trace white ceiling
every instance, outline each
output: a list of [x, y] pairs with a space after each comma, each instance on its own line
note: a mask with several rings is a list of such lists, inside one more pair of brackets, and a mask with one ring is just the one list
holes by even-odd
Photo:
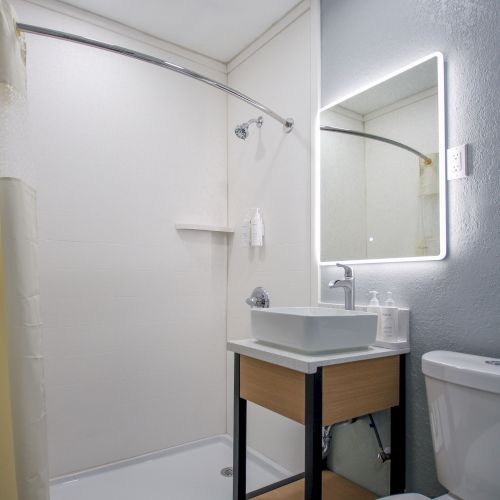
[[299, 0], [130, 0], [64, 0], [65, 3], [105, 17], [159, 38], [182, 46], [223, 62], [228, 62], [301, 1]]
[[433, 58], [420, 64], [377, 85], [340, 103], [340, 106], [357, 113], [363, 115], [367, 114], [411, 96], [415, 95], [425, 90], [438, 86], [437, 58]]

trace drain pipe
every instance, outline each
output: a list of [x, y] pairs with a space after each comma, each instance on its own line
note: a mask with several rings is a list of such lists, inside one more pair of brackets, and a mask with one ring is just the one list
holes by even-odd
[[376, 425], [372, 414], [368, 414], [370, 422], [370, 426], [373, 430], [375, 434], [378, 445], [379, 451], [377, 458], [380, 463], [384, 463], [391, 459], [391, 451], [390, 447], [384, 448]]
[[329, 452], [332, 446], [333, 436], [333, 429], [335, 425], [339, 426], [348, 425], [355, 423], [358, 419], [356, 416], [355, 418], [334, 424], [329, 425], [322, 428], [322, 454], [323, 460], [326, 460]]
[[324, 461], [326, 459], [331, 448], [332, 440], [333, 429], [334, 425], [332, 424], [333, 425], [326, 426], [322, 428], [322, 457]]
[[[377, 441], [379, 451], [377, 455], [377, 458], [380, 463], [384, 463], [391, 459], [391, 447], [384, 447], [374, 419], [372, 414], [367, 414], [370, 422], [369, 425], [373, 430]], [[333, 436], [333, 429], [335, 424], [330, 425], [322, 428], [322, 458], [325, 462], [332, 446]], [[354, 418], [335, 425], [354, 424], [359, 418]]]

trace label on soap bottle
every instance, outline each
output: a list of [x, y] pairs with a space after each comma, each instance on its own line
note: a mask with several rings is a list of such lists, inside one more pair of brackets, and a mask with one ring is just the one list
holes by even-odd
[[382, 339], [388, 341], [397, 341], [397, 319], [398, 309], [390, 307], [381, 307], [381, 329]]

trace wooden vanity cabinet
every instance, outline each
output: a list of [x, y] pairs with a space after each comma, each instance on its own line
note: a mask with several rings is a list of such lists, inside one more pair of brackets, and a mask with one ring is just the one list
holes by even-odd
[[[322, 427], [391, 408], [391, 494], [404, 493], [405, 473], [404, 356], [399, 354], [318, 367], [314, 373], [305, 373], [247, 356], [235, 353], [234, 396], [234, 427], [233, 500], [244, 500], [254, 498], [261, 500], [375, 500], [376, 496], [367, 490], [326, 469], [322, 456]], [[305, 425], [305, 473], [301, 474], [250, 493], [246, 492], [246, 406], [247, 400]]]

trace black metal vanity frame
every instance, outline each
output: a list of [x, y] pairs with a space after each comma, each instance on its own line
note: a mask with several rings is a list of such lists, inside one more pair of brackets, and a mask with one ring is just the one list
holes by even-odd
[[[322, 458], [322, 415], [323, 397], [322, 390], [323, 370], [320, 366], [315, 373], [305, 375], [305, 473], [285, 479], [249, 493], [246, 492], [246, 459], [247, 437], [247, 400], [242, 398], [240, 392], [240, 354], [234, 353], [234, 421], [233, 466], [233, 500], [244, 500], [254, 498], [304, 478], [304, 500], [322, 500], [322, 472], [326, 467], [326, 462]], [[406, 431], [405, 398], [405, 355], [399, 355], [399, 405], [391, 407], [391, 453], [390, 476], [390, 495], [404, 493], [405, 487], [405, 435]]]

